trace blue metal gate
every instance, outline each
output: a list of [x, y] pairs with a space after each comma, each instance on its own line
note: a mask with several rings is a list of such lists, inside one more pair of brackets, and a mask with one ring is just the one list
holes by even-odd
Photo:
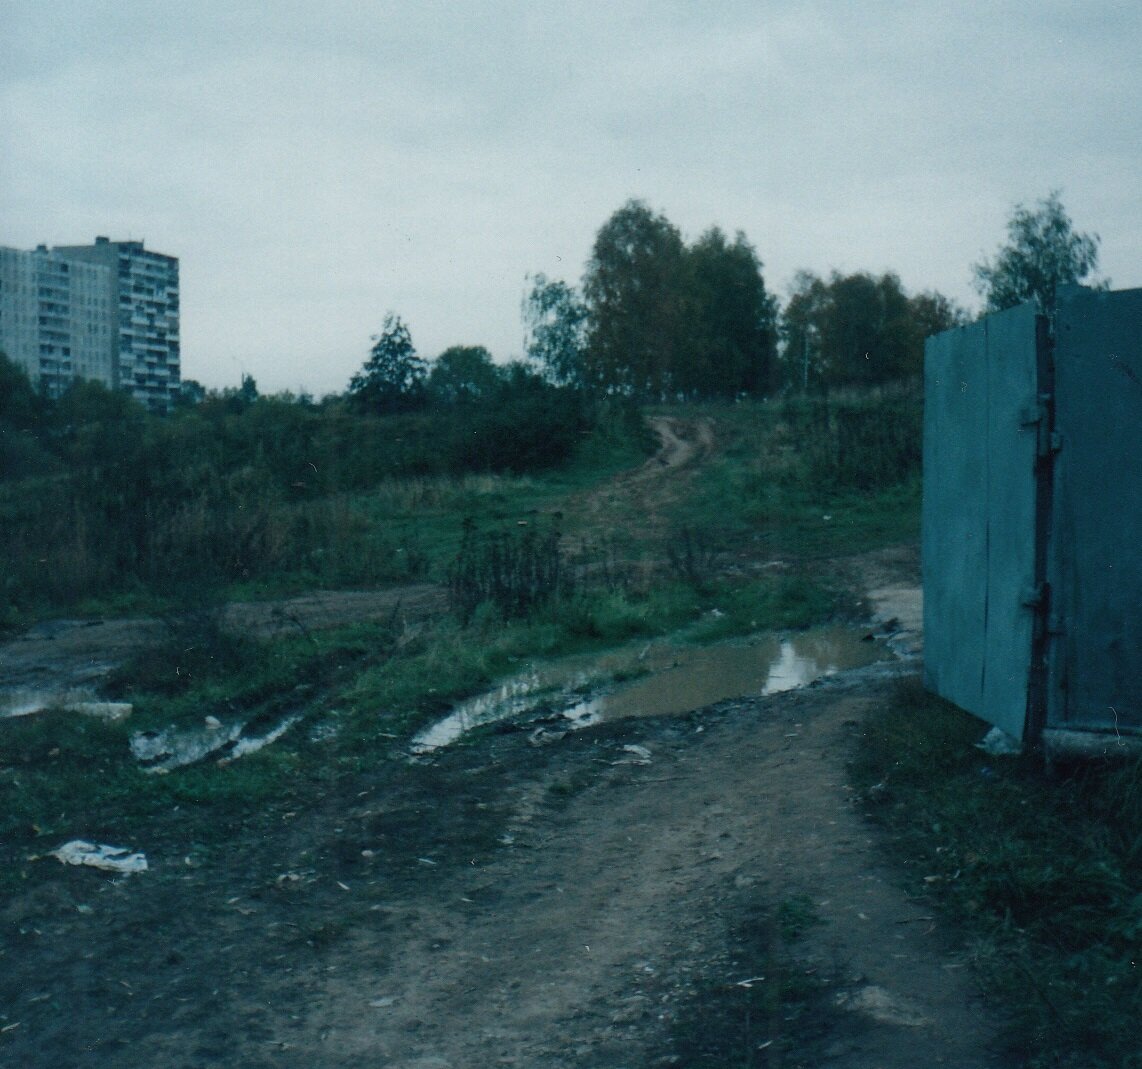
[[923, 570], [925, 602], [925, 683], [931, 690], [1018, 738], [1036, 742], [1044, 731], [1142, 732], [1142, 458], [1137, 450], [1142, 423], [1142, 290], [1107, 293], [1073, 287], [1060, 293], [1053, 339], [1030, 303], [928, 339], [925, 363]]
[[1055, 369], [1055, 426], [1060, 446], [1054, 466], [1053, 515], [1048, 574], [1051, 589], [1049, 673], [1047, 720], [1048, 727], [1142, 731], [1142, 290], [1094, 292], [1077, 288], [1062, 293], [1058, 309]]

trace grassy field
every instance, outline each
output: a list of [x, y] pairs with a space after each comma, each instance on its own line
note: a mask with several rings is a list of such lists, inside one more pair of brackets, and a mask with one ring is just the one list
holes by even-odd
[[[335, 516], [316, 549], [334, 560], [326, 565], [222, 585], [189, 577], [156, 590], [128, 582], [98, 599], [83, 594], [70, 605], [56, 594], [48, 604], [68, 615], [161, 609], [168, 622], [167, 639], [118, 669], [105, 688], [108, 697], [132, 701], [133, 716], [121, 724], [51, 716], [0, 722], [0, 885], [12, 891], [29, 875], [24, 859], [37, 843], [67, 837], [161, 841], [172, 811], [200, 826], [202, 843], [222, 844], [234, 833], [233, 818], [271, 796], [299, 805], [335, 778], [389, 756], [415, 730], [454, 701], [487, 688], [527, 659], [558, 657], [679, 633], [689, 641], [706, 642], [769, 628], [797, 628], [858, 612], [856, 595], [829, 573], [795, 564], [777, 571], [741, 575], [742, 551], [764, 560], [789, 524], [818, 534], [813, 546], [870, 545], [872, 527], [887, 523], [894, 537], [916, 521], [888, 518], [901, 507], [915, 512], [908, 486], [859, 506], [854, 523], [836, 526], [849, 491], [807, 493], [785, 459], [780, 509], [762, 514], [746, 485], [768, 478], [773, 434], [787, 435], [778, 406], [740, 405], [702, 411], [674, 410], [672, 418], [712, 423], [717, 446], [690, 470], [639, 490], [638, 505], [662, 511], [663, 525], [645, 530], [597, 507], [599, 489], [645, 462], [651, 436], [634, 421], [608, 421], [595, 428], [568, 465], [545, 473], [385, 478], [368, 490], [306, 505]], [[492, 569], [489, 551], [520, 546], [530, 532], [561, 524], [555, 552], [573, 581], [539, 590], [525, 615], [514, 614], [491, 600], [439, 619], [382, 622], [313, 632], [287, 630], [269, 643], [226, 632], [220, 623], [225, 601], [353, 580], [363, 584], [413, 578], [447, 581], [466, 529], [477, 532], [470, 567]], [[292, 714], [301, 719], [280, 742], [231, 764], [200, 763], [171, 776], [147, 775], [130, 756], [127, 739], [137, 730], [201, 726], [203, 719], [271, 725]], [[407, 558], [400, 569], [362, 563], [369, 555]], [[312, 743], [323, 731], [333, 734], [332, 743]], [[734, 507], [713, 500], [725, 491]]]

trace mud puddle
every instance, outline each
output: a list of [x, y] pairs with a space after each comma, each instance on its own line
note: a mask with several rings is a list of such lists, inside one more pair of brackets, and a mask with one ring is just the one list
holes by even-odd
[[284, 718], [260, 734], [241, 722], [225, 725], [213, 717], [206, 717], [201, 728], [169, 728], [136, 732], [130, 739], [130, 751], [147, 773], [164, 773], [210, 758], [226, 763], [259, 750], [276, 741], [301, 719], [301, 714], [294, 714]]
[[565, 730], [625, 717], [678, 714], [729, 699], [750, 695], [767, 695], [796, 688], [844, 670], [891, 658], [893, 654], [881, 643], [867, 640], [868, 630], [833, 627], [789, 635], [765, 635], [700, 648], [666, 643], [647, 644], [602, 655], [568, 659], [550, 665], [532, 666], [490, 692], [463, 703], [414, 738], [410, 747], [414, 754], [425, 754], [455, 741], [474, 728], [521, 719], [531, 723], [558, 722]]
[[79, 713], [111, 721], [122, 719], [131, 714], [132, 708], [130, 703], [99, 700], [93, 687], [81, 687], [48, 689], [32, 687], [0, 687], [0, 719], [28, 716], [52, 709]]

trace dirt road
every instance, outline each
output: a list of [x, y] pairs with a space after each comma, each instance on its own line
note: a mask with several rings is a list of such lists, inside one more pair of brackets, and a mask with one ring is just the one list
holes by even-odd
[[[852, 677], [789, 695], [727, 703], [680, 718], [638, 719], [594, 728], [538, 749], [522, 734], [489, 736], [420, 764], [397, 763], [338, 786], [319, 811], [252, 813], [242, 856], [198, 855], [192, 843], [150, 844], [151, 871], [125, 880], [59, 867], [6, 911], [7, 942], [0, 986], [7, 1024], [5, 1064], [28, 1066], [344, 1067], [641, 1066], [679, 1064], [677, 1024], [703, 1015], [706, 1001], [774, 968], [806, 970], [816, 989], [802, 1018], [758, 1021], [746, 1065], [875, 1067], [987, 1066], [988, 1018], [973, 1001], [966, 972], [922, 904], [909, 902], [882, 867], [875, 839], [846, 786], [843, 763], [865, 710], [895, 684]], [[743, 921], [798, 901], [822, 920], [778, 957], [733, 941]]]

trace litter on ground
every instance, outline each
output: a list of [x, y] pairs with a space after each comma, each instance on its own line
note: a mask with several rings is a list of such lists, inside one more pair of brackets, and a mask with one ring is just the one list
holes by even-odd
[[122, 874], [129, 874], [147, 871], [148, 865], [144, 853], [132, 853], [126, 848], [93, 843], [81, 840], [74, 840], [64, 844], [50, 854], [65, 864], [87, 866]]

